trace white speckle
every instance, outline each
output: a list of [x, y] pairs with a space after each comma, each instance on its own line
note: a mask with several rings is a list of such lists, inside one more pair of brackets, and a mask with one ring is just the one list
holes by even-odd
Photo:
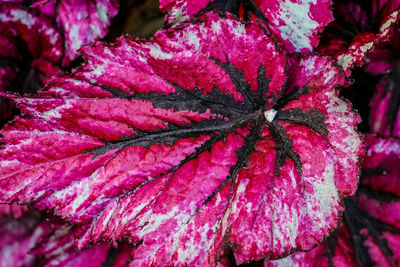
[[282, 36], [283, 39], [288, 40], [293, 44], [297, 51], [299, 51], [303, 48], [313, 49], [309, 41], [309, 37], [312, 36], [313, 32], [319, 25], [316, 21], [312, 20], [308, 15], [310, 11], [311, 4], [315, 4], [317, 2], [314, 0], [306, 0], [297, 2], [289, 0], [281, 2], [280, 10], [279, 14], [273, 18], [273, 22], [276, 26], [282, 24], [280, 20], [284, 21], [283, 26], [277, 27]]
[[57, 32], [56, 34], [52, 28], [48, 28], [45, 33], [46, 35], [50, 36], [50, 43], [54, 45], [54, 43], [55, 45], [57, 41], [59, 36]]
[[96, 4], [97, 12], [99, 19], [103, 22], [108, 22], [108, 20], [107, 7], [103, 5], [103, 4], [99, 2], [99, 3]]
[[221, 25], [219, 20], [217, 21], [213, 21], [211, 27], [214, 32], [217, 33], [221, 32]]
[[77, 20], [80, 20], [85, 17], [85, 14], [82, 12], [78, 12], [77, 15]]
[[[186, 222], [191, 218], [191, 214], [189, 213], [182, 212], [176, 205], [172, 210], [165, 214], [155, 214], [155, 216], [152, 216], [152, 221], [148, 224], [143, 227], [141, 231], [142, 236], [144, 236], [149, 233], [156, 231], [164, 222], [172, 218], [178, 222]], [[143, 216], [143, 220], [140, 223], [144, 225], [147, 218], [147, 216]], [[152, 212], [151, 209], [150, 212]]]
[[156, 59], [171, 59], [172, 57], [172, 55], [168, 53], [163, 52], [158, 44], [152, 44], [147, 46], [150, 50], [150, 55], [154, 57]]
[[380, 32], [383, 32], [389, 28], [392, 24], [396, 22], [399, 14], [398, 10], [397, 12], [392, 13], [388, 20], [380, 27]]
[[340, 56], [339, 56], [337, 61], [340, 66], [342, 66], [342, 68], [346, 70], [352, 66], [355, 62], [357, 58], [362, 57], [360, 56], [364, 57], [365, 53], [369, 51], [373, 46], [374, 42], [370, 42], [358, 47], [357, 48], [357, 44], [350, 47], [349, 47], [348, 51], [352, 52], [350, 53], [348, 52]]
[[33, 17], [26, 12], [19, 10], [12, 10], [11, 13], [13, 15], [14, 19], [14, 21], [18, 21], [18, 20], [22, 22], [23, 24], [27, 25], [28, 28], [31, 28], [34, 23], [34, 21]]
[[[72, 211], [75, 215], [76, 214], [76, 210], [87, 200], [90, 194], [91, 182], [92, 181], [83, 180], [74, 185], [76, 192], [76, 196], [73, 202], [72, 203]], [[92, 177], [95, 176], [96, 172], [92, 175]], [[80, 191], [83, 189], [83, 192]]]
[[79, 37], [79, 31], [80, 27], [77, 23], [76, 25], [73, 25], [68, 35], [70, 40], [72, 41], [72, 50], [76, 51], [78, 49], [82, 46], [82, 42]]
[[191, 42], [194, 46], [196, 50], [199, 49], [200, 45], [200, 39], [198, 37], [195, 32], [191, 32], [191, 30], [188, 34], [188, 40], [190, 44]]
[[395, 154], [399, 156], [400, 156], [400, 146], [398, 143], [385, 141], [381, 141], [369, 148], [367, 154], [369, 156], [371, 156], [376, 153], [384, 153], [387, 155], [394, 153]]
[[125, 225], [132, 219], [136, 217], [139, 213], [140, 212], [150, 203], [146, 202], [143, 202], [139, 204], [141, 205], [136, 206], [133, 210], [129, 212], [129, 216], [125, 216], [121, 218], [121, 225]]
[[8, 165], [12, 165], [14, 163], [16, 164], [21, 163], [17, 160], [2, 160], [4, 161], [0, 161], [0, 167], [7, 167]]
[[298, 262], [293, 261], [292, 257], [293, 257], [299, 253], [303, 253], [302, 252], [298, 252], [294, 254], [293, 254], [290, 256], [285, 257], [280, 259], [271, 261], [270, 263], [272, 263], [274, 267], [297, 267], [299, 266]]
[[73, 101], [66, 101], [66, 103], [65, 104], [58, 107], [54, 109], [48, 110], [50, 111], [43, 112], [42, 117], [42, 118], [46, 120], [50, 120], [56, 118], [61, 118], [62, 116], [63, 115], [59, 112], [73, 107], [71, 103]]
[[21, 23], [26, 25], [29, 29], [35, 24], [35, 18], [28, 13], [24, 11], [20, 10], [13, 10], [10, 12], [11, 16], [8, 16], [4, 14], [0, 14], [0, 21], [7, 22], [12, 21], [17, 22], [15, 21], [20, 21]]
[[93, 74], [97, 77], [98, 77], [104, 74], [105, 73], [105, 69], [102, 65], [98, 65], [93, 71], [92, 69], [92, 74]]
[[339, 201], [338, 192], [336, 188], [334, 179], [335, 175], [334, 164], [335, 163], [331, 162], [327, 164], [322, 176], [323, 177], [315, 177], [311, 179], [317, 179], [320, 181], [312, 181], [313, 186], [315, 191], [313, 196], [320, 200], [321, 211], [326, 214], [330, 214], [332, 211], [332, 200]]
[[[90, 25], [90, 30], [93, 34], [93, 36], [100, 36], [101, 34], [101, 32], [100, 28], [93, 26], [95, 25]], [[88, 38], [89, 42], [90, 41], [94, 40], [92, 38]]]
[[171, 9], [167, 16], [168, 17], [168, 21], [173, 24], [178, 24], [176, 23], [187, 19], [188, 19], [188, 16], [184, 13], [187, 13], [182, 11], [186, 9], [187, 2], [185, 1], [184, 1], [181, 7]]
[[0, 21], [1, 21], [5, 22], [10, 21], [10, 18], [4, 14], [0, 13]]
[[265, 117], [268, 122], [272, 122], [274, 119], [277, 113], [277, 110], [271, 109], [266, 111], [265, 110], [264, 115]]
[[[236, 195], [239, 196], [246, 190], [247, 185], [249, 182], [249, 180], [243, 180], [239, 185], [236, 192]], [[236, 199], [232, 202], [231, 209], [232, 213], [235, 213], [237, 209], [237, 206], [238, 198], [234, 198]]]
[[296, 178], [293, 172], [294, 172], [294, 169], [293, 169], [289, 172], [289, 176], [290, 176], [293, 188], [296, 188], [297, 186]]
[[37, 199], [41, 197], [41, 196], [47, 191], [43, 190], [39, 192], [35, 195], [35, 199]]
[[235, 26], [231, 20], [227, 20], [226, 22], [229, 26], [230, 27], [232, 32], [237, 36], [235, 37], [240, 37], [246, 33], [245, 25], [240, 23], [235, 23]]
[[253, 203], [249, 202], [246, 204], [247, 212], [247, 213], [251, 214], [252, 210], [252, 204]]
[[[185, 250], [181, 250], [183, 246], [179, 246], [179, 244], [177, 244], [178, 252], [178, 260], [183, 263], [187, 262], [188, 258], [191, 258], [192, 255], [195, 255], [199, 253], [198, 251], [198, 247], [196, 246], [187, 246]], [[199, 232], [201, 237], [199, 241], [200, 244], [208, 244], [207, 248], [209, 248], [208, 240], [207, 235], [210, 229], [208, 222], [207, 224], [203, 225], [201, 231], [199, 228], [198, 232]], [[195, 244], [194, 240], [194, 235], [191, 236], [190, 244]]]

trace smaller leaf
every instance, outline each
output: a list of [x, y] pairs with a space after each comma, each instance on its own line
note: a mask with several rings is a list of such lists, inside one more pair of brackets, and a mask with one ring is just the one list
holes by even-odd
[[333, 232], [325, 242], [308, 252], [298, 252], [282, 259], [272, 261], [265, 259], [264, 266], [272, 267], [293, 265], [306, 267], [319, 266], [400, 266], [400, 254], [398, 248], [400, 240], [400, 219], [398, 211], [400, 207], [400, 172], [398, 167], [400, 163], [400, 141], [392, 138], [380, 138], [374, 135], [367, 135], [364, 140], [367, 146], [367, 155], [363, 164], [361, 184], [356, 196], [345, 200], [345, 209], [343, 219], [338, 231]]
[[314, 47], [318, 45], [319, 41], [318, 35], [328, 23], [333, 20], [333, 16], [330, 7], [332, 3], [330, 0], [308, 1], [295, 2], [288, 0], [246, 0], [242, 1], [238, 0], [219, 0], [215, 1], [205, 0], [200, 1], [192, 0], [179, 1], [165, 0], [160, 0], [160, 11], [167, 12], [166, 19], [167, 23], [175, 23], [189, 18], [194, 15], [200, 15], [205, 12], [213, 10], [217, 10], [221, 12], [229, 12], [240, 16], [247, 20], [256, 18], [265, 23], [267, 27], [289, 52], [311, 52]]
[[102, 0], [98, 1], [90, 0], [81, 1], [77, 0], [64, 0], [58, 1], [54, 0], [40, 1], [37, 0], [32, 6], [51, 17], [55, 22], [64, 35], [65, 39], [64, 47], [65, 51], [65, 57], [63, 60], [63, 65], [68, 65], [70, 61], [74, 60], [78, 55], [77, 50], [83, 46], [96, 41], [104, 37], [108, 31], [108, 28], [111, 23], [111, 19], [118, 13], [118, 0]]
[[328, 25], [323, 35], [322, 40], [316, 51], [333, 56], [344, 70], [347, 76], [350, 76], [351, 70], [354, 66], [361, 66], [364, 62], [368, 54], [375, 49], [376, 44], [380, 42], [388, 41], [392, 34], [392, 30], [395, 26], [400, 16], [400, 6], [398, 1], [379, 1], [381, 0], [367, 2], [359, 1], [346, 1], [338, 0], [335, 4], [335, 21]]
[[382, 77], [382, 78], [376, 86], [376, 92], [370, 104], [371, 108], [370, 121], [372, 132], [387, 136], [400, 137], [400, 68], [395, 65], [392, 65], [387, 74]]

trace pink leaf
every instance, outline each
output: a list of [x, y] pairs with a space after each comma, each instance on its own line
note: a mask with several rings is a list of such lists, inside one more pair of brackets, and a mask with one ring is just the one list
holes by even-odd
[[[2, 62], [0, 69], [0, 93], [7, 91], [17, 92], [22, 94], [27, 93], [31, 93], [42, 87], [44, 82], [51, 76], [59, 72], [57, 65], [62, 56], [62, 40], [61, 36], [57, 30], [46, 17], [37, 14], [19, 4], [5, 3], [0, 3], [0, 58]], [[14, 116], [14, 104], [0, 96], [0, 128]]]
[[26, 206], [18, 205], [15, 203], [11, 203], [13, 204], [0, 204], [0, 216], [6, 216], [14, 218], [20, 218], [28, 209], [28, 207]]
[[371, 131], [380, 134], [384, 136], [389, 136], [400, 137], [400, 114], [399, 110], [400, 104], [400, 91], [398, 85], [398, 78], [400, 74], [398, 68], [393, 68], [390, 73], [385, 76], [377, 85], [375, 94], [370, 104], [371, 108], [370, 121], [371, 127]]
[[395, 1], [375, 0], [367, 2], [363, 1], [345, 1], [339, 0], [335, 2], [335, 16], [336, 20], [329, 25], [323, 35], [322, 41], [317, 49], [320, 52], [333, 56], [343, 68], [348, 77], [351, 73], [351, 69], [355, 66], [361, 66], [364, 62], [366, 57], [374, 48], [377, 42], [382, 41], [387, 41], [391, 35], [391, 30], [398, 20], [400, 15], [399, 11], [400, 5], [400, 1]]
[[214, 9], [232, 12], [245, 18], [256, 17], [266, 24], [271, 31], [289, 52], [311, 52], [314, 47], [318, 45], [319, 41], [318, 35], [328, 23], [334, 19], [330, 8], [331, 4], [331, 0], [307, 1], [275, 0], [248, 0], [242, 1], [236, 0], [232, 1], [194, 0], [160, 0], [160, 8], [162, 12], [167, 12], [166, 19], [169, 23], [187, 19], [194, 15]]
[[398, 247], [400, 243], [400, 218], [399, 214], [400, 202], [400, 172], [398, 167], [400, 163], [400, 140], [391, 138], [380, 138], [374, 135], [367, 135], [364, 140], [367, 146], [367, 155], [363, 164], [361, 184], [356, 197], [345, 200], [345, 207], [344, 218], [339, 231], [333, 233], [325, 242], [308, 252], [299, 252], [282, 259], [273, 261], [265, 260], [263, 266], [290, 266], [294, 265], [306, 267], [310, 266], [400, 266], [400, 255]]
[[339, 227], [339, 231], [332, 233], [332, 235], [328, 237], [326, 241], [311, 250], [307, 252], [296, 252], [284, 258], [276, 260], [272, 260], [264, 259], [264, 267], [283, 267], [290, 266], [313, 267], [343, 266], [354, 267], [358, 265], [354, 256], [355, 250], [351, 241], [351, 235], [346, 224], [341, 223]]
[[65, 65], [71, 60], [75, 59], [77, 56], [77, 50], [83, 46], [100, 39], [105, 36], [112, 19], [118, 12], [118, 0], [99, 0], [101, 1], [87, 0], [83, 1], [79, 0], [60, 0], [62, 1], [51, 0], [45, 1], [41, 0], [34, 4], [33, 7], [38, 8], [41, 12], [50, 16], [54, 19], [57, 25], [63, 33], [65, 38], [65, 57], [63, 61]]
[[293, 55], [288, 61], [256, 21], [244, 24], [228, 15], [224, 18], [209, 12], [202, 21], [183, 23], [171, 29], [159, 31], [151, 41], [135, 41], [122, 37], [109, 46], [98, 43], [82, 49], [87, 63], [70, 75], [59, 75], [51, 81], [40, 95], [27, 98], [14, 97], [28, 117], [21, 117], [1, 131], [5, 145], [0, 154], [2, 165], [0, 172], [1, 201], [31, 202], [40, 209], [48, 209], [76, 224], [80, 234], [79, 248], [102, 239], [115, 241], [125, 238], [135, 245], [132, 265], [214, 265], [225, 248], [231, 247], [238, 263], [267, 256], [273, 259], [294, 250], [309, 250], [337, 226], [342, 197], [353, 193], [357, 183], [357, 161], [362, 152], [361, 140], [355, 130], [359, 118], [347, 103], [339, 98], [335, 86], [345, 83], [340, 70], [325, 57]]
[[99, 267], [104, 265], [117, 267], [127, 265], [129, 258], [125, 255], [130, 252], [131, 248], [126, 244], [118, 248], [111, 248], [109, 244], [100, 244], [78, 251], [74, 246], [74, 238], [70, 226], [52, 217], [47, 218], [35, 210], [30, 212], [25, 212], [18, 220], [11, 217], [0, 217], [0, 266], [40, 266], [53, 267], [57, 266], [86, 267]]
[[[55, 65], [62, 57], [62, 41], [61, 36], [56, 29], [46, 17], [34, 13], [20, 5], [7, 3], [0, 3], [0, 33], [0, 42], [2, 46], [0, 53], [0, 57], [5, 58], [11, 61], [8, 65], [16, 73], [24, 71], [24, 68], [28, 68], [32, 66], [37, 67], [37, 71], [44, 73], [44, 78], [49, 77], [57, 72]], [[0, 88], [4, 91], [3, 80], [3, 73]], [[23, 61], [23, 63], [11, 64], [15, 61]], [[37, 64], [37, 60], [41, 60], [41, 64]], [[40, 67], [39, 65], [44, 65], [49, 68]], [[39, 75], [39, 80], [42, 80]], [[42, 63], [47, 63], [48, 65]]]

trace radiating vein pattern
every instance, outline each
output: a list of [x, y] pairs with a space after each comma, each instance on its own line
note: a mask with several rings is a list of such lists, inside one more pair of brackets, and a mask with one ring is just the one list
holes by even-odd
[[[84, 247], [96, 242], [126, 240], [135, 245], [132, 266], [171, 265], [216, 265], [223, 251], [230, 246], [238, 263], [264, 257], [276, 258], [293, 250], [309, 249], [335, 229], [342, 208], [341, 197], [353, 193], [357, 184], [358, 173], [357, 162], [362, 151], [361, 142], [354, 129], [359, 119], [348, 104], [337, 96], [335, 86], [345, 82], [340, 72], [327, 58], [314, 55], [286, 57], [256, 21], [245, 24], [229, 15], [209, 14], [195, 21], [184, 22], [174, 28], [159, 31], [151, 41], [136, 41], [123, 37], [110, 45], [94, 44], [82, 49], [86, 63], [70, 74], [62, 74], [51, 80], [39, 95], [15, 99], [24, 114], [1, 131], [4, 145], [0, 151], [0, 201], [29, 203], [41, 209], [49, 210], [75, 224], [78, 247]], [[346, 138], [355, 141], [350, 145], [346, 144]], [[287, 79], [288, 73], [299, 80]]]

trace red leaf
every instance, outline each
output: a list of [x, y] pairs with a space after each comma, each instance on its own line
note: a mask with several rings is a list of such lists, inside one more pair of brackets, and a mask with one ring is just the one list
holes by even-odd
[[[238, 262], [265, 257], [275, 258], [291, 251], [310, 249], [336, 227], [341, 205], [341, 197], [353, 193], [357, 183], [357, 161], [362, 152], [361, 142], [354, 128], [359, 119], [348, 104], [338, 97], [334, 87], [345, 82], [339, 70], [327, 58], [314, 55], [291, 57], [288, 66], [284, 55], [255, 21], [245, 25], [228, 16], [224, 19], [210, 12], [204, 16], [204, 21], [183, 23], [171, 29], [159, 31], [151, 41], [133, 41], [125, 37], [108, 46], [99, 43], [82, 49], [87, 63], [70, 75], [62, 75], [53, 79], [39, 96], [15, 100], [29, 117], [21, 117], [1, 131], [5, 145], [0, 152], [1, 167], [0, 174], [1, 201], [31, 202], [40, 209], [49, 209], [76, 224], [82, 234], [78, 245], [82, 247], [101, 239], [118, 240], [125, 238], [136, 245], [132, 265], [214, 265], [225, 247], [231, 246]], [[290, 78], [285, 86], [286, 70]]]

